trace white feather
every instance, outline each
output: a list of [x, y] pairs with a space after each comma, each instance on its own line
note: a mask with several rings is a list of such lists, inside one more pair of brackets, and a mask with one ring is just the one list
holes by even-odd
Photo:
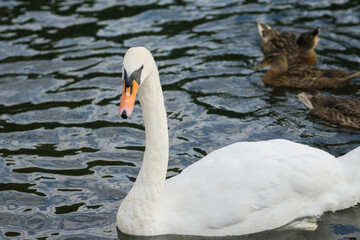
[[[132, 48], [124, 57], [124, 68], [138, 69], [143, 64], [145, 71], [144, 79], [139, 89], [140, 101], [143, 111], [146, 133], [146, 148], [142, 167], [134, 185], [120, 206], [117, 218], [117, 225], [120, 231], [133, 235], [149, 235], [172, 234], [212, 236], [239, 235], [286, 227], [291, 228], [316, 229], [316, 223], [302, 220], [302, 218], [319, 216], [326, 211], [334, 211], [352, 206], [359, 202], [360, 190], [360, 178], [356, 174], [360, 167], [360, 147], [339, 159], [319, 149], [281, 139], [258, 142], [239, 142], [217, 150], [183, 170], [181, 174], [165, 181], [168, 158], [168, 141], [166, 115], [161, 87], [156, 66], [150, 52], [144, 48]], [[155, 69], [146, 69], [150, 66]]]

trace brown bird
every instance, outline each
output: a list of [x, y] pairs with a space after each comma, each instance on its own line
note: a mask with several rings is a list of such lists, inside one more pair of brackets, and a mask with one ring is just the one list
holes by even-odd
[[320, 27], [310, 31], [305, 32], [298, 36], [290, 32], [286, 32], [271, 28], [271, 27], [261, 22], [258, 22], [258, 28], [260, 36], [262, 40], [262, 50], [265, 56], [270, 52], [275, 49], [282, 49], [284, 53], [287, 58], [289, 65], [306, 64], [312, 64], [316, 63], [317, 59], [315, 50], [314, 50], [317, 45], [318, 41], [318, 36], [320, 32]]
[[277, 87], [287, 87], [309, 89], [336, 88], [343, 87], [353, 78], [360, 73], [360, 71], [350, 73], [346, 71], [337, 69], [321, 69], [311, 65], [297, 65], [290, 67], [288, 67], [287, 59], [282, 50], [276, 49], [269, 52], [261, 63], [253, 68], [256, 69], [271, 65], [271, 68], [264, 73], [263, 82], [267, 85]]
[[339, 98], [327, 96], [315, 96], [303, 92], [298, 94], [298, 98], [311, 110], [311, 113], [317, 116], [330, 122], [344, 126], [352, 127], [356, 128], [360, 128], [360, 100], [347, 98]]

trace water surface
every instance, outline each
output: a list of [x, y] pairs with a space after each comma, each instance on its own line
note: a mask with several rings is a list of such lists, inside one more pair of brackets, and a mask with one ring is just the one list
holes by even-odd
[[[113, 0], [83, 1], [9, 1], [0, 1], [0, 238], [27, 239], [118, 239], [115, 222], [118, 205], [132, 185], [140, 168], [144, 147], [144, 129], [140, 106], [137, 101], [132, 118], [125, 120], [119, 119], [118, 108], [122, 88], [121, 81], [121, 64], [124, 53], [131, 46], [143, 45], [152, 51], [158, 65], [165, 97], [170, 137], [170, 158], [168, 176], [173, 176], [208, 153], [220, 147], [239, 141], [250, 141], [283, 138], [317, 147], [337, 156], [341, 155], [360, 145], [360, 131], [328, 123], [309, 114], [306, 108], [297, 98], [298, 90], [267, 88], [261, 82], [263, 71], [254, 72], [252, 68], [262, 57], [256, 23], [260, 20], [280, 29], [297, 33], [321, 26], [320, 40], [317, 49], [320, 67], [345, 69], [351, 71], [360, 70], [360, 6], [357, 1], [345, 0], [317, 1], [262, 0], [236, 1], [171, 1], [117, 1]], [[273, 232], [242, 237], [237, 239], [360, 239], [360, 208], [356, 206], [347, 210], [326, 214], [319, 219], [319, 228], [314, 232]], [[348, 87], [321, 93], [325, 95], [360, 98], [360, 79], [356, 78]], [[122, 239], [133, 238], [119, 234]], [[166, 236], [178, 239], [185, 237]]]

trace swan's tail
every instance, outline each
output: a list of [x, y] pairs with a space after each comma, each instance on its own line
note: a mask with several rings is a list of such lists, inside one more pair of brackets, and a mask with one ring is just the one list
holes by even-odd
[[344, 165], [346, 170], [347, 170], [348, 177], [354, 181], [360, 183], [360, 147], [358, 147], [337, 159]]
[[342, 209], [348, 208], [355, 205], [360, 202], [360, 147], [357, 148], [338, 158], [339, 162], [344, 166], [345, 171], [343, 177], [344, 182], [336, 187], [334, 194], [329, 198], [333, 198], [335, 204], [327, 210], [336, 211]]

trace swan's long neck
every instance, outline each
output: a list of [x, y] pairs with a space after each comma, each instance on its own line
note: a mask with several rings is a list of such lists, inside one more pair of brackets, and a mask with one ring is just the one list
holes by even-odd
[[143, 163], [139, 174], [135, 184], [140, 184], [148, 189], [155, 192], [158, 199], [162, 196], [163, 188], [167, 170], [169, 145], [168, 140], [168, 132], [167, 119], [163, 95], [157, 70], [155, 69], [148, 79], [144, 82], [139, 90], [139, 97], [142, 108], [145, 126], [146, 138], [146, 144]]
[[139, 98], [142, 108], [145, 126], [146, 138], [146, 144], [143, 162], [137, 178], [132, 188], [120, 206], [118, 213], [118, 226], [121, 231], [130, 234], [135, 232], [138, 233], [142, 230], [144, 235], [151, 234], [153, 225], [156, 220], [156, 213], [161, 203], [168, 162], [168, 154], [169, 146], [168, 139], [167, 118], [165, 109], [163, 96], [158, 73], [156, 66], [152, 72], [139, 88]]

